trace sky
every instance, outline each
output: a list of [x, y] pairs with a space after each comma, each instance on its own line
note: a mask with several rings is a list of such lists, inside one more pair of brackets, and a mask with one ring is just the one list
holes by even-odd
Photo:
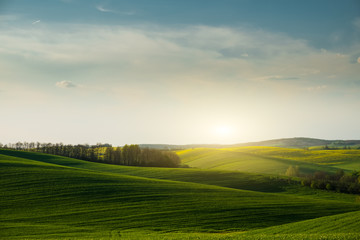
[[84, 144], [109, 143], [114, 145], [135, 144], [210, 144], [215, 143], [226, 144], [292, 137], [308, 137], [326, 139], [360, 139], [360, 1], [356, 0], [298, 0], [185, 0], [181, 1], [165, 0], [0, 0], [0, 143], [23, 141], [60, 142], [67, 144]]

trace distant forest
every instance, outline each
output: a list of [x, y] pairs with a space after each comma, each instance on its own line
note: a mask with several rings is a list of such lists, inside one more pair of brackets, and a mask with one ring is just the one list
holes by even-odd
[[105, 163], [118, 165], [135, 166], [158, 167], [180, 167], [181, 162], [178, 156], [174, 152], [155, 149], [144, 148], [140, 148], [139, 145], [126, 145], [122, 147], [113, 147], [109, 144], [85, 145], [65, 145], [61, 143], [51, 144], [53, 143], [25, 142], [16, 142], [18, 143], [4, 145], [0, 143], [0, 148], [28, 151], [38, 152], [62, 156], [88, 161]]

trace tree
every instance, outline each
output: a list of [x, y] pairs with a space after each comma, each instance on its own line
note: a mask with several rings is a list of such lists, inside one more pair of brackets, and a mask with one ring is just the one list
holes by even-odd
[[114, 149], [111, 147], [106, 147], [104, 158], [104, 161], [108, 163], [115, 163], [114, 158]]
[[9, 144], [9, 148], [15, 148], [21, 150], [34, 151], [80, 159], [90, 161], [101, 161], [112, 164], [139, 166], [168, 167], [180, 167], [181, 160], [178, 155], [171, 151], [163, 151], [155, 149], [142, 149], [137, 145], [126, 145], [122, 148], [118, 147], [113, 148], [110, 144], [99, 144], [91, 146], [87, 144], [83, 145], [64, 145], [61, 143], [51, 144], [53, 143], [23, 143], [19, 142], [15, 144]]
[[314, 173], [314, 178], [318, 180], [325, 180], [327, 176], [328, 175], [324, 172], [322, 171], [318, 171]]
[[115, 163], [120, 165], [124, 165], [124, 159], [122, 153], [122, 148], [118, 147], [116, 149], [115, 147], [114, 156], [114, 161]]
[[91, 161], [95, 161], [97, 160], [96, 157], [95, 149], [92, 147], [91, 146], [88, 150], [88, 159]]
[[141, 152], [140, 147], [137, 145], [130, 145], [129, 148], [128, 161], [128, 165], [136, 166], [140, 165], [139, 157]]
[[128, 158], [129, 160], [129, 147], [127, 144], [123, 146], [121, 150], [122, 154], [123, 164], [125, 165], [129, 165]]

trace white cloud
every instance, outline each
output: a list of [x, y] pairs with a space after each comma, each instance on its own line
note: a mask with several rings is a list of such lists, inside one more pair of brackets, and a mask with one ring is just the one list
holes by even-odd
[[59, 81], [61, 82], [56, 82], [56, 86], [60, 88], [74, 88], [78, 86], [70, 81]]
[[112, 13], [124, 15], [134, 15], [135, 13], [134, 11], [130, 11], [124, 12], [117, 11], [105, 8], [103, 6], [99, 5], [95, 7], [97, 8], [96, 9], [101, 12], [108, 13]]
[[37, 20], [32, 22], [33, 25], [37, 24], [41, 22], [40, 20]]
[[114, 13], [115, 11], [108, 9], [107, 9], [100, 5], [99, 5], [95, 7], [97, 8], [96, 9], [100, 11], [101, 12], [107, 12]]
[[[176, 30], [157, 26], [128, 27], [122, 26], [65, 25], [55, 30], [45, 25], [42, 29], [14, 29], [2, 30], [0, 36], [0, 62], [2, 53], [5, 57], [6, 65], [11, 65], [11, 59], [18, 59], [12, 64], [19, 64], [20, 60], [23, 68], [28, 67], [32, 72], [37, 71], [43, 75], [49, 74], [54, 81], [58, 81], [60, 87], [72, 87], [61, 79], [67, 79], [70, 83], [79, 79], [85, 79], [99, 85], [103, 84], [120, 88], [124, 84], [131, 88], [138, 85], [142, 88], [149, 89], [165, 84], [174, 88], [175, 93], [181, 84], [186, 87], [196, 85], [201, 86], [205, 83], [216, 82], [237, 82], [249, 86], [252, 82], [267, 81], [282, 87], [275, 80], [282, 80], [281, 84], [286, 81], [293, 85], [300, 84], [305, 88], [312, 82], [322, 85], [322, 80], [335, 81], [327, 76], [337, 75], [337, 79], [342, 78], [344, 82], [357, 78], [360, 70], [350, 63], [349, 56], [346, 52], [339, 54], [329, 51], [320, 51], [309, 46], [306, 41], [291, 38], [285, 35], [263, 31], [222, 27], [196, 26], [183, 27]], [[299, 79], [302, 81], [290, 81]]]

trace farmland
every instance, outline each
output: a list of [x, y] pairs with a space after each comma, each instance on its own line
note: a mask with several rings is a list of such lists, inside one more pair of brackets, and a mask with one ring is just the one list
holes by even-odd
[[[357, 196], [353, 195], [328, 192], [306, 188], [285, 177], [279, 175], [222, 170], [153, 168], [120, 166], [90, 162], [46, 154], [9, 150], [0, 150], [1, 192], [0, 239], [162, 239], [258, 239], [266, 236], [270, 239], [275, 236], [287, 239], [302, 239], [326, 236], [330, 239], [353, 239], [359, 237], [357, 222], [360, 206]], [[226, 150], [226, 154], [237, 154], [237, 149]], [[296, 160], [310, 166], [317, 165], [312, 162]], [[318, 167], [333, 168], [319, 163]], [[204, 155], [205, 149], [187, 151], [202, 151]], [[207, 156], [215, 154], [209, 150]], [[310, 227], [318, 230], [309, 231]], [[185, 151], [180, 156], [184, 158]]]

